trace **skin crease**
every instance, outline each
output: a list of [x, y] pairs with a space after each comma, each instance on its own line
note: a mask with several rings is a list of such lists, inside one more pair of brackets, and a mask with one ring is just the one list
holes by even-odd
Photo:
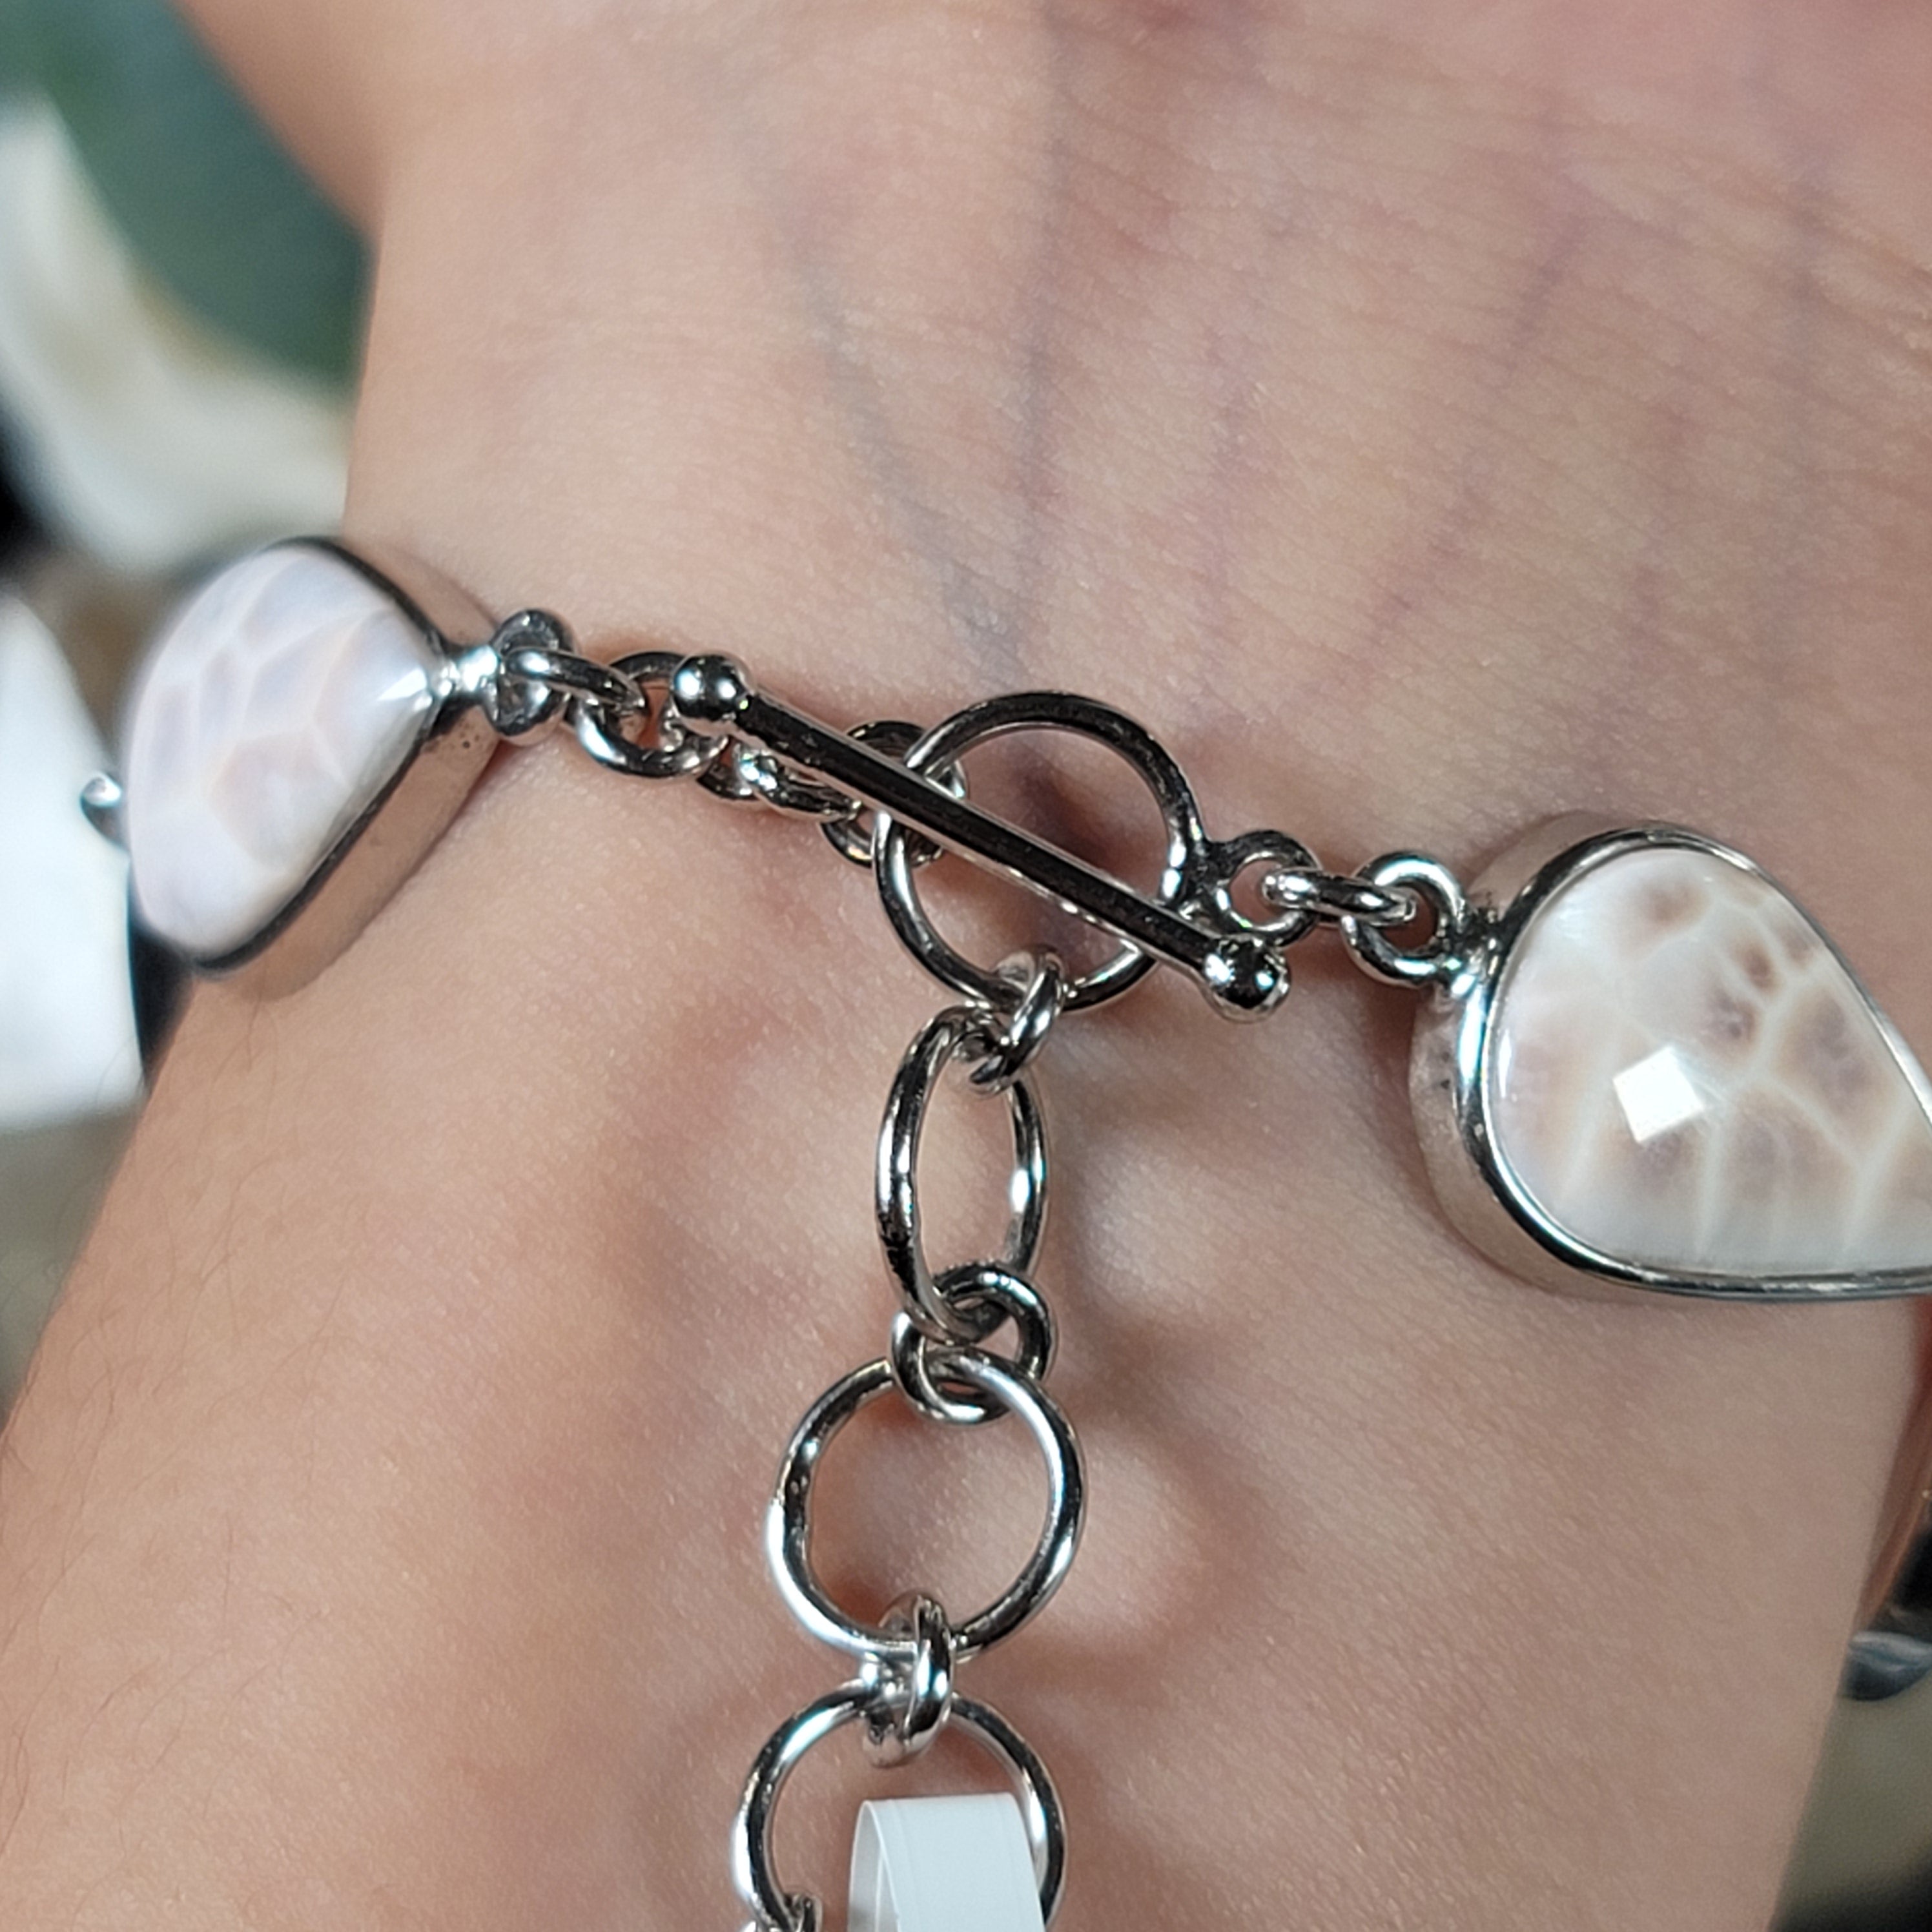
[[[495, 608], [555, 607], [601, 652], [653, 640], [740, 651], [767, 684], [828, 717], [934, 716], [993, 690], [1054, 682], [1124, 705], [1174, 748], [1221, 832], [1281, 823], [1335, 864], [1415, 844], [1468, 872], [1538, 818], [1575, 808], [1694, 822], [1759, 855], [1838, 936], [1908, 1038], [1932, 1047], [1922, 898], [1898, 886], [1932, 836], [1922, 733], [1932, 711], [1932, 16], [1911, 4], [1062, 5], [529, 6], [525, 0], [199, 0], [197, 19], [381, 246], [350, 523], [435, 562]], [[503, 757], [429, 862], [334, 969], [272, 1006], [231, 985], [200, 992], [4, 1439], [0, 1490], [0, 1920], [20, 1928], [682, 1927], [728, 1922], [723, 1828], [758, 1742], [840, 1669], [796, 1637], [761, 1574], [756, 1529], [782, 1436], [819, 1389], [878, 1348], [890, 1306], [868, 1229], [871, 1141], [896, 1057], [939, 998], [808, 829], [605, 776], [556, 742]], [[1544, 1295], [1470, 1253], [1432, 1206], [1406, 1119], [1408, 1000], [1310, 949], [1289, 1008], [1260, 1030], [1225, 1027], [1171, 982], [1063, 1028], [1042, 1066], [1058, 1160], [1045, 1287], [1064, 1330], [1054, 1383], [1091, 1459], [1090, 1534], [1062, 1596], [967, 1683], [1012, 1715], [1060, 1776], [1076, 1832], [1066, 1932], [1117, 1924], [1749, 1932], [1768, 1921], [1913, 1381], [1914, 1313], [1898, 1306], [1774, 1312]], [[856, 1606], [920, 1582], [962, 1612], [1000, 1586], [1036, 1522], [1040, 1478], [1022, 1443], [867, 1421], [826, 1466], [821, 1560]], [[980, 1777], [963, 1754], [890, 1786], [837, 1748], [802, 1772], [780, 1838], [786, 1874], [836, 1902], [853, 1798]], [[962, 1102], [935, 1127], [936, 1252], [968, 1252], [999, 1131]], [[1072, 795], [1047, 769], [1030, 782], [1049, 822]]]

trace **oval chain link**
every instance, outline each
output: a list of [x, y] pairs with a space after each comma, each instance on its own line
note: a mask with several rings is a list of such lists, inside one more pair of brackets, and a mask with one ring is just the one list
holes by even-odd
[[[875, 1170], [875, 1219], [887, 1266], [910, 1315], [923, 1332], [938, 1341], [977, 1344], [998, 1324], [988, 1309], [972, 1314], [950, 1302], [928, 1262], [923, 1246], [917, 1174], [920, 1145], [928, 1106], [946, 1070], [955, 1062], [993, 1048], [988, 1015], [960, 1006], [944, 1010], [922, 1029], [904, 1055], [890, 1089], [880, 1131]], [[1021, 1066], [1004, 1088], [1012, 1137], [1013, 1161], [1006, 1190], [1010, 1224], [996, 1266], [1008, 1276], [1025, 1277], [1034, 1263], [1044, 1231], [1047, 1186], [1047, 1150], [1043, 1121], [1030, 1078]]]

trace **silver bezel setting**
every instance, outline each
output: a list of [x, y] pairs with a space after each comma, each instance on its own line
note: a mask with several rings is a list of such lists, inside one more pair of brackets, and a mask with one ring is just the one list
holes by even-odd
[[383, 594], [431, 647], [437, 660], [430, 705], [393, 772], [277, 912], [243, 944], [215, 956], [182, 955], [197, 973], [217, 977], [244, 974], [264, 994], [284, 994], [305, 984], [344, 951], [392, 896], [460, 809], [498, 741], [483, 710], [474, 649], [458, 639], [487, 639], [493, 627], [487, 615], [460, 590], [413, 561], [380, 553], [373, 558], [328, 538], [302, 537], [267, 547], [318, 552], [352, 570]]
[[1411, 1064], [1412, 1097], [1427, 1169], [1446, 1214], [1469, 1240], [1493, 1259], [1534, 1283], [1568, 1292], [1643, 1292], [1759, 1303], [1875, 1298], [1932, 1290], [1932, 1261], [1915, 1268], [1756, 1278], [1715, 1272], [1672, 1271], [1627, 1260], [1591, 1246], [1556, 1223], [1533, 1198], [1497, 1145], [1490, 1115], [1490, 1050], [1498, 1006], [1517, 944], [1544, 906], [1582, 875], [1636, 850], [1660, 848], [1691, 850], [1718, 860], [1761, 880], [1784, 896], [1858, 987], [1896, 1064], [1930, 1114], [1932, 1085], [1830, 937], [1774, 879], [1745, 855], [1688, 829], [1669, 824], [1620, 824], [1573, 816], [1552, 822], [1506, 854], [1471, 887], [1468, 929], [1459, 947], [1456, 970], [1442, 981], [1418, 1021]]

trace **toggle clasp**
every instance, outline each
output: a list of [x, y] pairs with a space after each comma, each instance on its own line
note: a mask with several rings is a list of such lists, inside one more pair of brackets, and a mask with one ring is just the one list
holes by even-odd
[[[1068, 692], [1008, 694], [964, 709], [922, 735], [900, 761], [760, 692], [735, 660], [711, 655], [687, 658], [671, 675], [669, 700], [680, 723], [697, 734], [728, 733], [846, 792], [875, 813], [872, 854], [888, 912], [902, 938], [934, 975], [969, 998], [995, 1008], [1011, 1002], [1011, 983], [956, 952], [930, 926], [914, 883], [914, 833], [1022, 886], [1121, 940], [1122, 951], [1066, 988], [1067, 1010], [1090, 1006], [1126, 990], [1160, 961], [1189, 973], [1224, 1016], [1251, 1019], [1270, 1012], [1290, 989], [1288, 948], [1316, 922], [1312, 910], [1294, 907], [1263, 921], [1244, 917], [1232, 903], [1234, 880], [1251, 868], [1313, 868], [1307, 849], [1283, 834], [1262, 831], [1223, 842], [1208, 837], [1190, 786], [1172, 757], [1138, 723], [1110, 706]], [[1066, 731], [1100, 742], [1125, 758], [1149, 787], [1163, 816], [1168, 846], [1160, 887], [1150, 896], [957, 795], [940, 782], [974, 744], [1033, 728]]]

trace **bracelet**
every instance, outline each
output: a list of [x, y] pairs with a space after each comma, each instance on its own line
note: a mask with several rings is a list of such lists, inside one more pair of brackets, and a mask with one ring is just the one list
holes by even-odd
[[[776, 1875], [772, 1818], [790, 1772], [824, 1736], [855, 1726], [875, 1764], [898, 1764], [956, 1728], [1004, 1767], [1013, 1798], [868, 1807], [854, 1864], [854, 1924], [932, 1932], [964, 1923], [925, 1880], [939, 1864], [1031, 1874], [1031, 1886], [974, 1894], [976, 1932], [1032, 1932], [1053, 1919], [1064, 1882], [1065, 1826], [1049, 1773], [1005, 1718], [958, 1690], [958, 1674], [1045, 1607], [1076, 1556], [1086, 1480], [1077, 1436], [1045, 1387], [1056, 1349], [1053, 1311], [1032, 1279], [1046, 1210], [1048, 1167], [1034, 1061], [1064, 1018], [1112, 1000], [1162, 964], [1187, 974], [1224, 1017], [1258, 1020], [1288, 995], [1292, 947], [1328, 930], [1372, 977], [1424, 994], [1412, 1057], [1412, 1096], [1429, 1174], [1449, 1219], [1491, 1258], [1543, 1286], [1794, 1304], [1932, 1292], [1932, 1086], [1820, 926], [1749, 857], [1684, 827], [1562, 819], [1524, 839], [1466, 886], [1437, 859], [1399, 851], [1338, 874], [1279, 830], [1211, 838], [1181, 768], [1146, 729], [1109, 705], [1058, 691], [1011, 694], [974, 704], [928, 729], [893, 720], [836, 730], [759, 689], [730, 658], [646, 651], [607, 664], [579, 654], [558, 617], [526, 610], [498, 624], [421, 567], [308, 538], [271, 548], [224, 570], [184, 607], [154, 644], [130, 706], [123, 786], [97, 778], [82, 802], [128, 848], [136, 922], [202, 971], [248, 971], [267, 993], [300, 985], [349, 944], [448, 824], [495, 747], [563, 728], [602, 765], [814, 819], [841, 857], [872, 868], [892, 931], [952, 997], [912, 1042], [891, 1085], [880, 1136], [874, 1211], [899, 1302], [884, 1353], [830, 1388], [792, 1435], [766, 1520], [765, 1544], [781, 1595], [806, 1630], [850, 1660], [850, 1678], [780, 1726], [756, 1757], [732, 1835], [736, 1888], [762, 1932], [818, 1932], [820, 1904]], [[860, 1408], [891, 1394], [934, 1422], [964, 1428], [1017, 1415], [1044, 1460], [1048, 1506], [1033, 1555], [1005, 1594], [966, 1618], [914, 1591], [874, 1625], [839, 1607], [812, 1564], [813, 1475], [832, 1438]], [[964, 760], [988, 740], [1033, 730], [1088, 738], [1123, 758], [1153, 794], [1166, 840], [1159, 885], [1144, 893], [974, 803]], [[998, 1256], [935, 1268], [921, 1242], [918, 1155], [928, 1103], [953, 1068], [1009, 1112], [1010, 1226]], [[1043, 945], [988, 967], [955, 948], [928, 916], [918, 874], [944, 852], [960, 855], [1079, 916], [1119, 942], [1102, 964], [1077, 974]], [[1923, 1442], [1903, 1469], [1871, 1624], [1854, 1640], [1846, 1689], [1885, 1696], [1932, 1670], [1932, 1572]]]

